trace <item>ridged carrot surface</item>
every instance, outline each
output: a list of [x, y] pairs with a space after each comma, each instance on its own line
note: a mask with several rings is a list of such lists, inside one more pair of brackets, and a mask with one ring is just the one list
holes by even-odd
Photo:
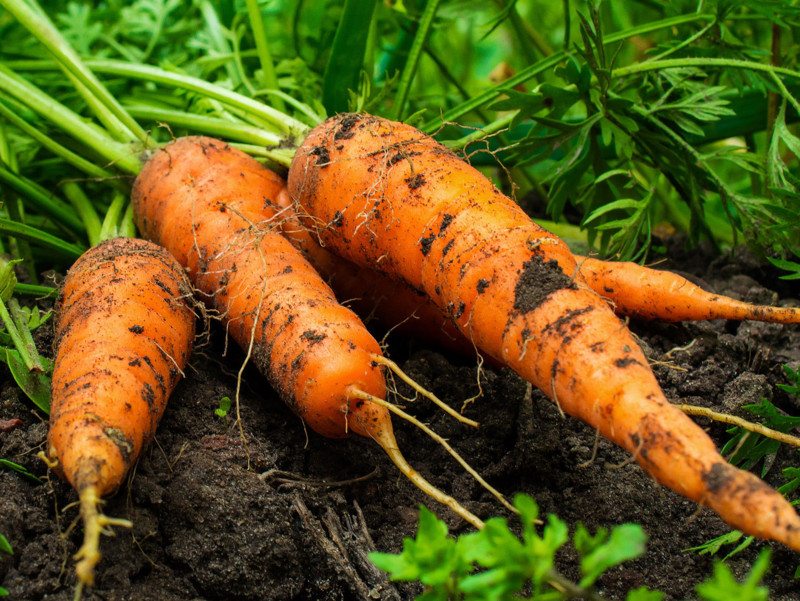
[[169, 396], [179, 380], [188, 361], [194, 340], [195, 317], [187, 302], [192, 290], [182, 269], [164, 249], [144, 240], [122, 238], [106, 241], [84, 253], [68, 272], [56, 306], [54, 367], [51, 388], [51, 409], [47, 456], [59, 474], [66, 478], [79, 494], [86, 533], [84, 545], [78, 553], [77, 573], [84, 583], [93, 582], [93, 568], [99, 559], [98, 540], [103, 527], [115, 521], [97, 513], [99, 499], [117, 490], [146, 445], [153, 437]]
[[56, 310], [55, 360], [53, 376], [48, 455], [59, 462], [59, 468], [76, 490], [95, 484], [101, 496], [115, 492], [143, 448], [152, 438], [169, 396], [188, 361], [193, 342], [195, 317], [185, 301], [191, 290], [182, 270], [164, 250], [146, 241], [134, 239], [116, 239], [101, 244], [84, 254], [70, 269], [61, 292]]
[[503, 362], [547, 394], [566, 413], [579, 418], [634, 455], [638, 463], [658, 481], [693, 500], [711, 507], [731, 525], [753, 535], [780, 541], [800, 552], [800, 520], [788, 501], [754, 475], [732, 467], [721, 457], [704, 431], [666, 399], [633, 336], [605, 302], [583, 283], [573, 256], [563, 242], [531, 221], [517, 205], [498, 191], [488, 179], [432, 139], [410, 126], [366, 115], [343, 114], [330, 119], [312, 131], [297, 152], [289, 171], [289, 192], [325, 246], [352, 261], [377, 268], [426, 292], [484, 352]]

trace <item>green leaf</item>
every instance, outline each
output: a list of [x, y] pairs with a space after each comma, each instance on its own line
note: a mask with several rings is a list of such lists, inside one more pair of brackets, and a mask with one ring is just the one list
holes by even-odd
[[391, 579], [409, 581], [418, 580], [427, 586], [449, 588], [455, 575], [466, 573], [471, 568], [463, 559], [456, 541], [448, 536], [447, 525], [422, 505], [420, 509], [418, 530], [416, 539], [404, 538], [402, 554], [396, 555], [373, 553], [369, 555], [370, 559], [375, 565], [391, 574]]
[[[14, 349], [6, 348], [0, 350], [0, 359], [7, 364], [17, 384], [33, 402], [39, 408], [46, 413], [50, 414], [50, 386], [51, 380], [47, 373], [28, 370], [18, 351]], [[41, 357], [48, 372], [52, 370], [52, 364], [47, 358]]]
[[323, 103], [330, 116], [348, 110], [349, 92], [358, 90], [360, 73], [364, 67], [365, 53], [376, 0], [346, 0], [323, 78]]
[[664, 593], [657, 591], [653, 591], [644, 586], [636, 589], [629, 591], [626, 597], [626, 601], [662, 601], [665, 597]]
[[734, 599], [738, 601], [767, 601], [769, 594], [767, 587], [759, 584], [769, 566], [770, 550], [766, 547], [759, 555], [744, 583], [739, 584], [734, 577], [730, 569], [721, 561], [716, 562], [714, 566], [714, 572], [711, 578], [696, 586], [696, 590], [701, 599], [705, 601], [730, 601]]
[[218, 417], [222, 418], [226, 417], [231, 407], [231, 400], [228, 396], [223, 396], [220, 400], [219, 408], [215, 409], [215, 413]]
[[[640, 556], [644, 553], [647, 537], [642, 528], [636, 524], [623, 524], [613, 529], [607, 540], [592, 539], [592, 549], [586, 554], [587, 546], [581, 553], [581, 568], [583, 576], [579, 584], [583, 587], [590, 587], [600, 575], [610, 568], [626, 561]], [[576, 547], [578, 545], [576, 533]], [[603, 532], [602, 539], [606, 538]]]
[[10, 544], [4, 535], [0, 533], [0, 551], [9, 554], [13, 554], [13, 550]]
[[0, 260], [3, 266], [0, 269], [0, 300], [5, 303], [12, 297], [14, 289], [17, 283], [16, 275], [14, 270], [14, 266], [23, 261], [20, 259], [9, 261]]
[[0, 467], [14, 471], [26, 478], [39, 484], [41, 484], [42, 480], [27, 470], [25, 467], [11, 461], [4, 459], [0, 459]]
[[732, 531], [717, 537], [711, 539], [700, 545], [685, 549], [685, 551], [696, 551], [700, 554], [709, 554], [713, 555], [717, 553], [723, 545], [732, 544], [739, 541], [744, 536], [742, 532], [738, 530], [732, 530]]

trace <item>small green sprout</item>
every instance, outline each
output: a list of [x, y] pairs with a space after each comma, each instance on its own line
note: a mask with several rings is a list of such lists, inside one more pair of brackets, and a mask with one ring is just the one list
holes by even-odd
[[216, 415], [221, 418], [225, 418], [227, 415], [231, 407], [231, 399], [226, 396], [221, 398], [219, 406], [215, 411]]

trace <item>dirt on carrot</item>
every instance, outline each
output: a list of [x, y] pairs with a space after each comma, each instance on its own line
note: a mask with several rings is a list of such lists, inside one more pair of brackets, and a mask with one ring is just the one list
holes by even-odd
[[[215, 328], [211, 345], [193, 359], [188, 376], [174, 392], [153, 444], [142, 457], [129, 484], [107, 501], [106, 513], [133, 519], [134, 528], [103, 539], [104, 561], [98, 566], [95, 588], [84, 593], [87, 601], [140, 598], [170, 601], [254, 600], [330, 601], [357, 598], [360, 590], [375, 590], [375, 598], [409, 601], [422, 591], [414, 586], [383, 581], [362, 559], [367, 550], [399, 552], [403, 537], [415, 534], [417, 507], [423, 502], [459, 533], [468, 527], [399, 476], [381, 450], [364, 439], [330, 441], [306, 431], [254, 369], [247, 371], [241, 401], [252, 471], [232, 419], [215, 416], [221, 397], [231, 394], [242, 355], [235, 352], [222, 365], [217, 360], [224, 346], [222, 329]], [[712, 572], [712, 557], [682, 550], [729, 531], [719, 517], [655, 483], [634, 463], [616, 468], [630, 456], [602, 438], [593, 462], [594, 431], [577, 420], [561, 418], [552, 402], [538, 392], [526, 403], [524, 383], [510, 372], [487, 369], [483, 387], [485, 396], [469, 405], [466, 414], [482, 422], [479, 431], [464, 427], [432, 408], [418, 411], [502, 491], [533, 494], [543, 511], [555, 513], [572, 524], [580, 520], [591, 529], [632, 521], [642, 524], [649, 537], [646, 555], [607, 573], [600, 582], [605, 599], [622, 601], [628, 589], [644, 585], [666, 592], [666, 601], [692, 599], [694, 585]], [[800, 367], [800, 331], [780, 324], [720, 321], [670, 324], [631, 322], [649, 357], [670, 364], [653, 367], [667, 397], [734, 413], [765, 396], [790, 414], [800, 415], [797, 400], [771, 385], [783, 381], [781, 364]], [[13, 557], [0, 553], [0, 585], [10, 591], [10, 599], [66, 601], [72, 598], [74, 579], [63, 560], [83, 542], [77, 529], [62, 540], [60, 534], [77, 516], [76, 508], [63, 509], [77, 497], [68, 485], [55, 478], [41, 485], [4, 469], [0, 473], [0, 529], [15, 550]], [[743, 249], [733, 257], [715, 258], [708, 249], [686, 254], [677, 240], [670, 244], [672, 261], [664, 265], [736, 298], [761, 303], [790, 298], [790, 287]], [[396, 433], [411, 462], [436, 485], [464, 500], [480, 516], [510, 515], [425, 436], [401, 422]], [[455, 407], [476, 391], [474, 365], [412, 341], [395, 340], [395, 357], [410, 374]], [[46, 439], [46, 427], [4, 368], [0, 385], [0, 420], [22, 419], [24, 427], [0, 433], [0, 456], [43, 478], [47, 472], [34, 452]], [[765, 581], [773, 600], [800, 598], [800, 584], [793, 578], [797, 555], [778, 544], [758, 541], [727, 562], [741, 578], [763, 545], [773, 548], [772, 567]], [[782, 485], [781, 468], [797, 465], [795, 452], [781, 448], [765, 479], [772, 486]], [[568, 546], [557, 558], [558, 569], [575, 577], [575, 551]], [[718, 445], [727, 440], [724, 425], [702, 421]], [[35, 332], [40, 351], [48, 353], [53, 339], [48, 327]]]

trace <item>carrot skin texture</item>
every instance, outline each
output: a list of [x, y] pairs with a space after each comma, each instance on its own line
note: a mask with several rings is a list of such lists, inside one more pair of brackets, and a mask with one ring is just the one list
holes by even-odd
[[312, 131], [298, 151], [289, 172], [289, 193], [325, 245], [352, 261], [377, 268], [426, 292], [483, 351], [506, 364], [550, 396], [563, 410], [597, 428], [601, 434], [632, 453], [640, 465], [658, 481], [693, 500], [711, 507], [733, 526], [758, 537], [776, 539], [800, 551], [800, 520], [788, 501], [753, 475], [727, 465], [703, 430], [667, 401], [633, 336], [605, 302], [586, 285], [565, 243], [534, 223], [482, 175], [426, 135], [408, 126], [365, 115], [338, 115]]
[[350, 401], [344, 393], [349, 384], [382, 399], [386, 393], [384, 377], [369, 355], [381, 353], [380, 347], [356, 316], [338, 303], [332, 291], [293, 245], [280, 234], [281, 211], [274, 201], [286, 182], [250, 157], [215, 139], [189, 136], [167, 145], [148, 161], [134, 184], [132, 199], [138, 227], [145, 236], [164, 245], [182, 264], [206, 303], [220, 314], [231, 337], [246, 351], [253, 341], [253, 361], [288, 405], [315, 431], [329, 437], [343, 437], [352, 433], [380, 438], [384, 430], [391, 427], [387, 409], [361, 400]]
[[601, 296], [608, 299], [618, 313], [649, 320], [673, 321], [723, 319], [740, 320], [753, 320], [791, 324], [800, 322], [800, 308], [755, 305], [708, 292], [679, 275], [667, 271], [651, 269], [631, 262], [621, 262], [603, 261], [591, 258], [576, 256], [579, 272], [587, 284]]
[[302, 224], [294, 213], [294, 205], [286, 188], [279, 193], [276, 201], [287, 216], [280, 222], [283, 235], [302, 251], [308, 260], [331, 287], [340, 301], [344, 302], [365, 320], [373, 318], [392, 331], [432, 342], [443, 348], [465, 354], [474, 354], [475, 348], [461, 333], [447, 316], [422, 292], [413, 288], [401, 280], [393, 279], [374, 269], [357, 265], [323, 248], [307, 228]]
[[51, 460], [58, 460], [57, 471], [79, 491], [94, 485], [100, 496], [111, 494], [119, 488], [130, 467], [153, 436], [169, 395], [177, 384], [188, 361], [194, 339], [195, 316], [185, 301], [191, 290], [183, 271], [163, 249], [143, 240], [115, 238], [90, 249], [69, 270], [56, 307], [56, 352], [52, 382], [50, 428], [48, 438], [48, 454]]

